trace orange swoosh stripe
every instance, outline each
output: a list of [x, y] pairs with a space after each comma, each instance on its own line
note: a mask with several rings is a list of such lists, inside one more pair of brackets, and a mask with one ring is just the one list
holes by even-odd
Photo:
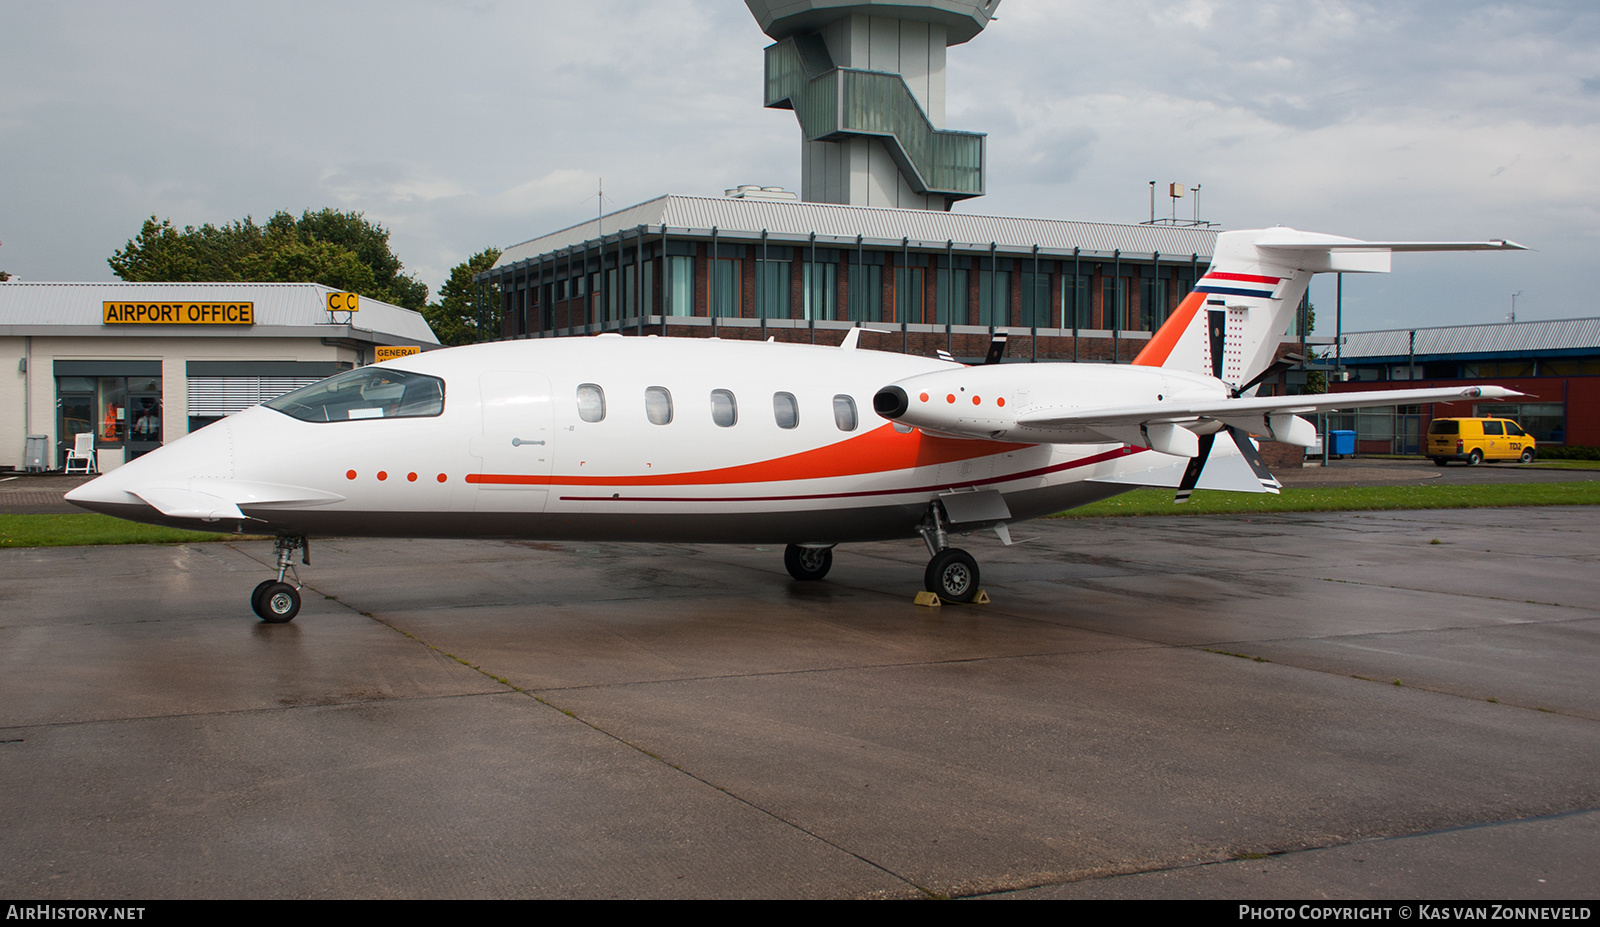
[[491, 484], [589, 486], [667, 486], [752, 483], [820, 479], [878, 473], [943, 464], [1003, 453], [1033, 445], [932, 437], [915, 431], [904, 435], [888, 424], [867, 433], [830, 445], [782, 457], [742, 465], [682, 473], [604, 476], [561, 476], [501, 474], [468, 474], [467, 483]]
[[1159, 367], [1164, 365], [1204, 301], [1205, 294], [1194, 290], [1180, 304], [1177, 310], [1151, 339], [1131, 363], [1135, 365]]

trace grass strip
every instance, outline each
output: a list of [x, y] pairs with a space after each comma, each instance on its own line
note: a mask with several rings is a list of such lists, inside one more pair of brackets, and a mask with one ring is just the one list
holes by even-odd
[[1444, 485], [1364, 486], [1317, 488], [1286, 488], [1279, 494], [1247, 494], [1197, 490], [1186, 505], [1173, 504], [1173, 489], [1141, 489], [1052, 516], [1068, 518], [1117, 516], [1234, 514], [1390, 510], [1600, 504], [1600, 481], [1490, 485]]
[[68, 514], [0, 514], [0, 548], [130, 544], [170, 544], [228, 540], [240, 537], [234, 534], [189, 531], [131, 522], [98, 513]]

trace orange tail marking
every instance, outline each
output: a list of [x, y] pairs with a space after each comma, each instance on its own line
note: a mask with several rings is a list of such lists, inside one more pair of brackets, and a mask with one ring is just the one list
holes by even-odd
[[1164, 365], [1205, 300], [1205, 294], [1195, 291], [1186, 296], [1176, 311], [1162, 326], [1133, 361], [1134, 365], [1159, 367]]

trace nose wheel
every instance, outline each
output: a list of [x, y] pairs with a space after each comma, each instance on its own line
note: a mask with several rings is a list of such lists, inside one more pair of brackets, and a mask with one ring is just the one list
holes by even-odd
[[[263, 581], [255, 587], [250, 598], [252, 609], [265, 623], [288, 623], [297, 615], [301, 607], [300, 583], [292, 561], [293, 551], [301, 550], [301, 563], [309, 565], [309, 540], [303, 537], [278, 537], [275, 541], [277, 577]], [[294, 583], [286, 582], [286, 576], [293, 577]]]
[[290, 621], [297, 615], [301, 605], [301, 597], [299, 591], [291, 584], [271, 579], [264, 581], [256, 587], [251, 597], [252, 610], [266, 623], [285, 623]]
[[785, 549], [784, 560], [786, 568], [793, 578], [800, 581], [815, 581], [823, 579], [831, 569], [832, 559], [832, 547], [808, 547], [792, 544], [788, 544]]

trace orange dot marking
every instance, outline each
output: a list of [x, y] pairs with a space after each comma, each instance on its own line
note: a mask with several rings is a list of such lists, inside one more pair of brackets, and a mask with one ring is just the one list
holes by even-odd
[[357, 475], [356, 471], [352, 469], [347, 471], [346, 475], [348, 480], [352, 480], [356, 479]]
[[997, 404], [1000, 408], [1005, 406], [1005, 402], [1004, 398], [999, 398], [1001, 399], [997, 399]]
[[974, 405], [981, 405], [981, 397], [974, 395], [973, 400], [972, 399]]
[[955, 403], [955, 398], [953, 394], [947, 394], [947, 403]]
[[443, 483], [447, 481], [447, 475], [442, 473], [437, 476], [437, 480], [439, 483]]
[[929, 394], [925, 392], [920, 394], [920, 402], [927, 402], [929, 399]]
[[418, 474], [414, 472], [410, 472], [407, 477], [408, 481], [415, 482], [418, 478]]
[[387, 478], [387, 471], [379, 471], [376, 478], [380, 481], [385, 481]]

